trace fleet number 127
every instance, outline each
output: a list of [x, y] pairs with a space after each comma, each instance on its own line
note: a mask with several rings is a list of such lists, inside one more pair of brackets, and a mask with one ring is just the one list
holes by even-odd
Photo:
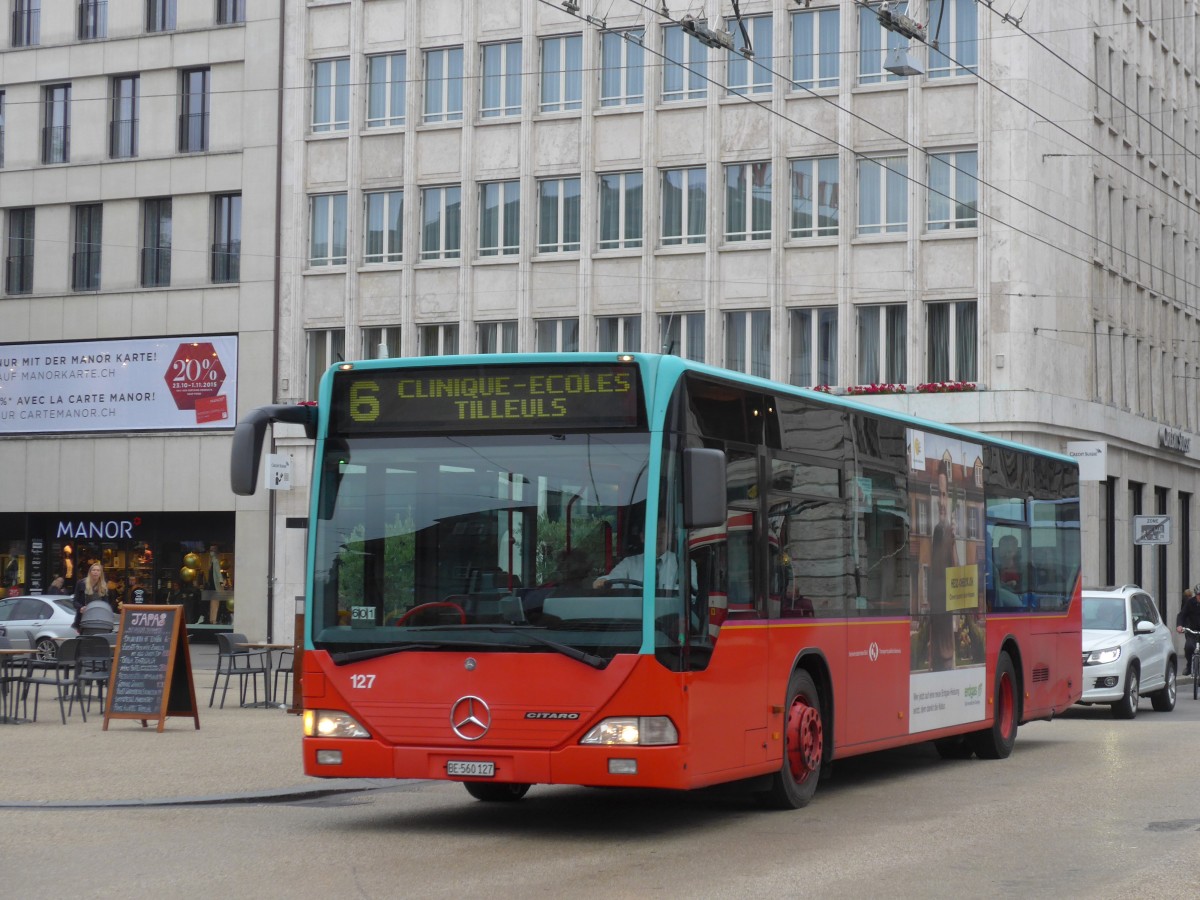
[[376, 677], [376, 674], [353, 674], [351, 677], [351, 687], [355, 689], [368, 689], [372, 687]]

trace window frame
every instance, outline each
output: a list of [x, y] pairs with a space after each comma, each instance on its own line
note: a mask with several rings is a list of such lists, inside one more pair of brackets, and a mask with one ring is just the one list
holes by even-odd
[[[725, 310], [724, 317], [725, 328], [723, 366], [731, 370], [770, 379], [771, 369], [771, 309], [745, 309], [740, 310]], [[755, 344], [756, 339], [765, 338], [765, 361]], [[741, 348], [735, 347], [735, 343], [741, 343]], [[737, 341], [739, 331], [741, 340]], [[735, 328], [735, 322], [740, 324]]]
[[[539, 47], [540, 57], [539, 112], [543, 114], [552, 113], [577, 112], [582, 111], [583, 37], [580, 32], [541, 37]], [[548, 89], [553, 84], [558, 99], [547, 100]], [[571, 49], [575, 50], [577, 65], [572, 69], [570, 65]], [[547, 51], [552, 43], [556, 48], [555, 59], [551, 60]], [[555, 67], [549, 68], [552, 61]]]
[[[680, 103], [708, 99], [708, 49], [693, 35], [689, 34], [678, 24], [663, 25], [662, 37], [663, 72], [660, 99], [661, 103]], [[668, 79], [678, 78], [679, 88], [668, 87]], [[680, 60], [670, 56], [675, 50], [672, 43], [678, 43]]]
[[423, 52], [423, 90], [422, 123], [428, 125], [462, 123], [464, 114], [463, 86], [464, 80], [464, 49], [462, 45], [427, 48]]
[[[70, 163], [71, 95], [73, 85], [69, 82], [44, 85], [42, 89], [43, 107], [43, 124], [41, 161], [44, 166]], [[56, 141], [55, 137], [62, 138]]]
[[306, 357], [307, 395], [309, 399], [315, 398], [319, 390], [320, 380], [326, 370], [340, 359], [345, 360], [346, 332], [344, 328], [306, 329]]
[[[402, 326], [398, 325], [380, 326], [364, 327], [360, 329], [360, 337], [362, 345], [361, 359], [390, 358], [399, 358], [402, 353]], [[381, 357], [376, 355], [380, 344], [386, 346], [387, 356]]]
[[[943, 7], [945, 0], [927, 0], [928, 19], [930, 27], [938, 33], [930, 35], [926, 78], [933, 79], [973, 76], [977, 75], [979, 34], [978, 13], [974, 0], [950, 0], [948, 7]], [[964, 10], [969, 12], [968, 21], [964, 23], [960, 14]], [[950, 15], [940, 16], [941, 8], [945, 8]], [[948, 54], [941, 51], [943, 47], [950, 47]], [[957, 58], [957, 63], [950, 61]]]
[[[858, 384], [897, 383], [908, 383], [908, 335], [907, 306], [902, 303], [859, 304], [855, 307], [856, 319], [856, 342], [857, 358], [856, 365]], [[869, 330], [873, 330], [878, 352], [876, 375], [868, 378], [864, 358], [864, 338]], [[897, 342], [892, 326], [897, 319], [903, 328], [903, 334], [898, 338], [902, 348], [902, 362], [897, 363], [892, 348]], [[868, 312], [877, 318], [874, 323], [868, 322]], [[899, 311], [904, 315], [892, 316], [893, 311]]]
[[761, 24], [765, 22], [768, 30], [765, 56], [769, 60], [773, 59], [774, 26], [772, 13], [743, 17], [742, 21], [750, 34], [751, 46], [755, 55], [749, 58], [743, 55], [746, 45], [738, 19], [727, 19], [724, 26], [733, 36], [733, 47], [726, 51], [726, 82], [728, 96], [740, 96], [770, 94], [774, 89], [774, 77], [773, 66], [769, 64], [764, 65], [757, 62], [764, 54], [760, 48], [764, 36], [759, 33]]
[[[790, 363], [789, 382], [794, 385], [808, 387], [830, 386], [838, 384], [839, 328], [838, 306], [834, 305], [789, 308]], [[807, 356], [808, 361], [808, 372], [802, 371], [801, 362]]]
[[71, 208], [72, 224], [71, 292], [92, 292], [100, 289], [103, 224], [103, 203], [76, 204]]
[[[771, 239], [773, 228], [773, 182], [772, 161], [727, 162], [724, 167], [725, 207], [725, 220], [724, 241], [731, 243], [744, 243]], [[757, 172], [765, 166], [766, 176], [762, 185], [753, 188]], [[756, 220], [760, 225], [765, 217], [766, 229], [754, 228]], [[765, 192], [766, 207], [765, 216], [762, 215], [763, 192]], [[735, 211], [741, 208], [740, 222], [735, 222]], [[734, 230], [734, 224], [740, 226], [740, 230]]]
[[[421, 187], [421, 246], [419, 259], [423, 262], [460, 259], [462, 255], [462, 196], [461, 185], [433, 185]], [[430, 218], [431, 202], [436, 199], [436, 207], [437, 215], [436, 222]], [[437, 239], [435, 244], [429, 240], [434, 234]], [[435, 231], [430, 228], [436, 225]]]
[[[350, 57], [330, 57], [310, 61], [311, 88], [309, 95], [311, 108], [310, 113], [309, 129], [311, 134], [326, 134], [348, 131], [350, 124]], [[317, 120], [322, 108], [326, 106], [328, 115], [324, 119]], [[321, 75], [324, 70], [329, 72], [328, 80], [323, 83]]]
[[12, 207], [7, 210], [5, 243], [6, 247], [5, 284], [5, 294], [9, 296], [33, 294], [36, 227], [36, 207]]
[[[364, 219], [362, 265], [398, 264], [403, 261], [404, 225], [404, 188], [363, 191], [363, 209]], [[379, 228], [372, 227], [373, 217], [378, 219]], [[371, 252], [376, 242], [379, 248], [377, 252]], [[375, 203], [381, 204], [377, 211], [372, 208]]]
[[[479, 183], [478, 190], [479, 203], [478, 254], [480, 258], [493, 258], [516, 255], [520, 253], [521, 211], [521, 185], [519, 179], [506, 179]], [[485, 243], [491, 234], [495, 236], [495, 242]], [[497, 194], [493, 199], [488, 195], [493, 193]]]
[[[929, 301], [925, 303], [926, 333], [926, 374], [928, 382], [976, 382], [978, 377], [979, 339], [978, 300]], [[938, 363], [939, 358], [936, 345], [941, 341], [935, 333], [934, 309], [946, 311], [945, 331], [946, 345], [944, 349], [945, 367], [944, 375]], [[968, 325], [974, 330], [967, 345], [959, 337], [959, 331]], [[969, 354], [969, 359], [961, 360], [963, 350]]]
[[[909, 41], [898, 33], [884, 28], [878, 17], [879, 2], [872, 2], [858, 7], [857, 55], [858, 59], [856, 84], [860, 86], [881, 85], [897, 85], [905, 81], [906, 77], [888, 72], [884, 67], [889, 52], [897, 48], [908, 49]], [[908, 8], [907, 0], [893, 0], [893, 13], [907, 14]]]
[[238, 192], [225, 192], [213, 195], [213, 238], [210, 271], [210, 278], [213, 284], [234, 284], [240, 282], [240, 253], [242, 222], [242, 194]]
[[[180, 153], [190, 153], [207, 152], [209, 148], [209, 125], [211, 110], [211, 67], [184, 68], [180, 72], [180, 117], [178, 149]], [[199, 91], [195, 90], [194, 80], [198, 76], [200, 80]], [[199, 107], [198, 112], [193, 107], [198, 101]], [[193, 127], [198, 124], [199, 128]]]
[[[617, 172], [599, 173], [598, 178], [598, 200], [597, 247], [601, 250], [618, 250], [643, 248], [644, 242], [644, 203], [645, 193], [644, 176], [641, 169]], [[606, 226], [606, 213], [615, 213], [616, 219], [610, 226]], [[615, 236], [611, 229], [615, 224]], [[630, 183], [636, 179], [636, 186]]]
[[[542, 254], [579, 252], [581, 247], [581, 227], [582, 185], [580, 176], [566, 176], [555, 178], [543, 178], [537, 180], [537, 253]], [[553, 221], [553, 240], [546, 240], [549, 219], [546, 215], [550, 200], [553, 199], [555, 214]], [[549, 198], [545, 192], [550, 185], [554, 185], [556, 193], [553, 198]], [[569, 227], [573, 224], [574, 240], [567, 240]], [[569, 189], [574, 186], [574, 198], [570, 197]]]
[[[418, 351], [420, 356], [443, 356], [458, 355], [460, 346], [460, 327], [458, 323], [418, 324]], [[432, 347], [436, 352], [429, 352]]]
[[[367, 108], [365, 122], [367, 129], [405, 126], [407, 109], [407, 52], [400, 51], [390, 53], [374, 54], [366, 56], [367, 76]], [[382, 64], [382, 79], [376, 79], [376, 64]], [[377, 98], [382, 109], [376, 107]], [[396, 105], [400, 108], [397, 114]]]
[[233, 25], [245, 23], [245, 0], [217, 0], [216, 7], [215, 21], [217, 25]]
[[[328, 192], [309, 195], [309, 215], [308, 219], [309, 233], [307, 267], [312, 269], [345, 266], [348, 262], [347, 232], [348, 196], [346, 192]], [[324, 245], [327, 249], [326, 255], [317, 255], [318, 231], [323, 232]], [[341, 224], [341, 254], [334, 253], [338, 245], [338, 222], [340, 218]]]
[[[523, 57], [522, 40], [513, 40], [487, 43], [480, 45], [480, 58], [481, 62], [480, 77], [481, 84], [479, 116], [483, 119], [508, 118], [520, 116], [522, 109]], [[498, 55], [499, 66], [497, 71], [489, 74], [489, 54]], [[489, 92], [495, 93], [496, 102], [489, 104]], [[515, 47], [515, 58], [511, 58]]]
[[[841, 10], [836, 6], [827, 6], [794, 11], [791, 15], [792, 88], [813, 91], [839, 88], [840, 84], [840, 63], [841, 59], [840, 32]], [[801, 46], [802, 33], [797, 25], [806, 20], [812, 20], [809, 47]], [[832, 53], [822, 53], [823, 39], [828, 40], [827, 28], [832, 21]], [[810, 61], [808, 75], [801, 71], [804, 59]], [[821, 74], [826, 71], [831, 57], [833, 74]]]
[[[790, 191], [789, 222], [789, 239], [806, 239], [836, 237], [840, 232], [840, 159], [836, 156], [817, 156], [789, 159]], [[809, 224], [807, 228], [797, 225], [798, 217], [803, 214], [801, 206], [805, 201], [809, 204]], [[815, 189], [816, 197], [800, 197], [800, 188], [806, 176], [810, 187]], [[818, 224], [826, 219], [819, 213], [821, 209], [833, 210], [833, 225]], [[828, 198], [837, 201], [830, 206], [821, 202], [828, 186], [833, 186]], [[827, 180], [832, 173], [833, 181]], [[799, 171], [806, 167], [809, 171]]]
[[167, 33], [175, 31], [177, 26], [177, 5], [176, 0], [146, 0], [146, 7], [145, 29], [147, 33]]
[[144, 288], [158, 288], [169, 287], [171, 283], [171, 255], [173, 231], [173, 197], [157, 197], [142, 199], [142, 234], [141, 247], [142, 255], [139, 284]]
[[[600, 59], [599, 64], [600, 85], [598, 100], [600, 109], [643, 105], [645, 100], [645, 27], [601, 31]], [[613, 61], [613, 48], [619, 48]]]
[[[677, 356], [699, 362], [704, 362], [706, 357], [706, 314], [702, 311], [683, 311], [674, 313], [659, 313], [660, 348], [662, 353]], [[674, 350], [677, 338], [679, 350]]]
[[[863, 157], [858, 158], [858, 214], [857, 235], [899, 235], [908, 233], [908, 194], [907, 155]], [[864, 187], [868, 179], [868, 173], [878, 180], [878, 208], [875, 212], [874, 221], [866, 222], [865, 217], [870, 210], [864, 196]], [[902, 210], [899, 218], [893, 218], [892, 200], [894, 196], [888, 189], [898, 184], [901, 189], [898, 196], [902, 198]]]
[[[933, 233], [978, 228], [979, 218], [978, 203], [979, 199], [978, 152], [975, 148], [927, 153], [927, 183], [926, 232]], [[934, 205], [945, 205], [947, 217], [934, 219]], [[960, 199], [960, 192], [974, 194], [968, 200]]]
[[[113, 75], [110, 80], [109, 142], [109, 159], [129, 159], [138, 157], [138, 134], [140, 95], [140, 73]], [[129, 113], [129, 118], [121, 118], [125, 113]], [[127, 148], [129, 152], [119, 152]]]
[[579, 350], [579, 329], [580, 321], [578, 317], [560, 317], [552, 318], [534, 319], [536, 352], [575, 352]]
[[596, 347], [598, 352], [625, 353], [641, 352], [642, 332], [641, 314], [615, 315], [597, 316], [595, 320], [596, 326]]
[[[482, 322], [476, 322], [476, 352], [483, 354], [498, 354], [518, 352], [518, 321], [513, 319]], [[492, 346], [496, 349], [487, 349]]]

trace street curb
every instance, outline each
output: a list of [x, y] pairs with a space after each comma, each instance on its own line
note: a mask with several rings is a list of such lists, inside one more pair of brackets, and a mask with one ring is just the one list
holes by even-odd
[[110, 800], [15, 802], [0, 802], [0, 810], [65, 810], [217, 805], [228, 805], [303, 801], [342, 795], [383, 791], [417, 783], [417, 779], [399, 780], [359, 780], [349, 785], [335, 788], [314, 788], [302, 787], [235, 794], [192, 797]]

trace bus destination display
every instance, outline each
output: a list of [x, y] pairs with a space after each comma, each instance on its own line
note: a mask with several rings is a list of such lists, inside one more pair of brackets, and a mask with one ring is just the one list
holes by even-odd
[[598, 364], [451, 368], [432, 370], [370, 370], [336, 373], [333, 388], [335, 430], [344, 433], [384, 430], [488, 431], [493, 430], [579, 430], [633, 427], [639, 425], [640, 397], [636, 367]]

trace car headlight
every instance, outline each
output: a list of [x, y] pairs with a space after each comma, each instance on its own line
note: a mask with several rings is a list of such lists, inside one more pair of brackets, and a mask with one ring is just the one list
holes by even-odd
[[607, 718], [589, 730], [581, 740], [580, 744], [603, 745], [670, 745], [678, 743], [678, 732], [672, 721], [667, 716], [657, 717], [613, 717]]
[[1095, 665], [1111, 663], [1119, 659], [1121, 655], [1121, 647], [1113, 647], [1090, 651], [1085, 656], [1084, 665]]
[[340, 738], [370, 738], [369, 732], [349, 714], [341, 711], [306, 709], [304, 713], [304, 736], [309, 737]]

